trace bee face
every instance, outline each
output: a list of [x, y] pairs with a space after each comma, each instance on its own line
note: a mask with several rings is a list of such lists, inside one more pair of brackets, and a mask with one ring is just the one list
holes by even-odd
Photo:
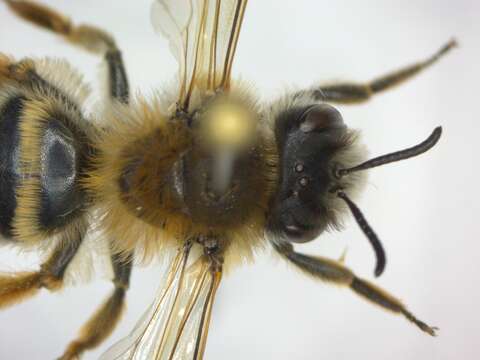
[[349, 147], [348, 132], [341, 115], [334, 107], [326, 104], [318, 104], [290, 108], [277, 117], [275, 132], [280, 155], [281, 168], [278, 189], [269, 220], [269, 230], [276, 235], [294, 242], [305, 242], [313, 240], [331, 224], [333, 215], [332, 207], [334, 200], [330, 200], [330, 193], [340, 186], [334, 176], [336, 165], [336, 157], [341, 150]]

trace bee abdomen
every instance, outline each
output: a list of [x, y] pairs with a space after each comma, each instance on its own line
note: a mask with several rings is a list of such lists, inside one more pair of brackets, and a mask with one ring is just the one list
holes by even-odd
[[42, 135], [40, 149], [40, 183], [39, 224], [44, 229], [54, 229], [66, 225], [71, 219], [75, 217], [82, 206], [84, 201], [84, 193], [78, 184], [79, 174], [82, 169], [80, 144], [70, 129], [66, 128], [58, 119], [52, 118], [46, 122], [44, 132]]
[[0, 233], [4, 238], [27, 242], [36, 242], [52, 235], [69, 225], [83, 213], [86, 207], [86, 193], [80, 183], [83, 175], [88, 167], [88, 157], [90, 149], [89, 123], [84, 119], [76, 103], [60, 89], [51, 84], [41, 77], [32, 69], [25, 82], [0, 87]]

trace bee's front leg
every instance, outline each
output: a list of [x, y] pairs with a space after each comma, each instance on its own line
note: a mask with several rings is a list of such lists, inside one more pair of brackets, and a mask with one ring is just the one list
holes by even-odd
[[295, 252], [293, 247], [290, 243], [282, 242], [271, 242], [275, 249], [285, 258], [294, 264], [304, 272], [318, 279], [340, 285], [347, 286], [357, 294], [378, 305], [385, 309], [402, 315], [417, 326], [423, 331], [434, 337], [437, 328], [429, 326], [415, 317], [399, 300], [384, 290], [369, 282], [363, 279], [359, 278], [350, 270], [341, 263], [324, 257], [310, 256]]
[[366, 83], [341, 83], [321, 86], [310, 90], [312, 96], [318, 100], [335, 103], [360, 103], [368, 101], [372, 96], [401, 84], [406, 81], [411, 79], [415, 76], [435, 63], [453, 48], [457, 45], [456, 40], [451, 40], [433, 55], [426, 59], [392, 72], [386, 74]]

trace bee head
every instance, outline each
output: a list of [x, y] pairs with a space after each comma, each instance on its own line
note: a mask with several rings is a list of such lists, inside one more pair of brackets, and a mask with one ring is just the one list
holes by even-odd
[[307, 242], [314, 239], [329, 227], [335, 227], [338, 223], [339, 202], [332, 190], [341, 188], [349, 190], [363, 182], [357, 174], [349, 179], [340, 179], [335, 176], [336, 169], [351, 164], [353, 155], [354, 161], [360, 160], [364, 152], [358, 150], [356, 133], [347, 128], [339, 111], [328, 104], [316, 104], [307, 106], [293, 107], [283, 112], [277, 117], [275, 125], [275, 135], [280, 158], [279, 184], [269, 218], [269, 230], [276, 235], [294, 242]]
[[273, 199], [268, 217], [267, 230], [276, 240], [301, 243], [312, 241], [328, 228], [338, 228], [341, 216], [349, 210], [352, 214], [374, 249], [377, 259], [375, 274], [379, 277], [385, 266], [385, 255], [381, 242], [360, 211], [350, 197], [356, 193], [365, 181], [365, 170], [382, 165], [416, 156], [428, 150], [436, 144], [441, 134], [440, 126], [423, 142], [413, 147], [365, 161], [365, 153], [359, 143], [357, 133], [347, 128], [339, 111], [326, 103], [312, 105], [292, 106], [277, 113], [275, 120], [275, 135], [279, 156], [279, 175], [277, 191]]

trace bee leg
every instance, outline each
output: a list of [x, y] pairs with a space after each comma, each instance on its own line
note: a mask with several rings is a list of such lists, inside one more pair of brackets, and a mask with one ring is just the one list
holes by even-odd
[[16, 82], [21, 83], [28, 82], [31, 72], [35, 70], [34, 62], [30, 59], [24, 59], [20, 61], [16, 61], [12, 58], [0, 52], [0, 85], [5, 82]]
[[319, 88], [311, 90], [312, 96], [318, 100], [335, 103], [341, 103], [345, 104], [366, 102], [374, 95], [398, 85], [412, 78], [435, 63], [453, 48], [458, 45], [455, 40], [451, 40], [432, 56], [425, 60], [418, 62], [406, 67], [377, 78], [370, 82], [364, 84], [350, 83], [342, 83], [322, 86]]
[[82, 227], [78, 227], [65, 234], [48, 259], [40, 268], [39, 272], [25, 272], [8, 275], [0, 276], [0, 308], [8, 307], [33, 296], [42, 288], [52, 291], [62, 288], [64, 275], [67, 268], [80, 246], [86, 230]]
[[121, 52], [118, 49], [107, 52], [105, 56], [108, 65], [109, 83], [109, 89], [110, 97], [119, 101], [123, 103], [128, 103], [129, 99], [129, 86], [125, 68], [124, 66]]
[[[69, 18], [46, 6], [29, 1], [11, 0], [5, 0], [7, 4], [13, 12], [23, 19], [62, 36], [69, 42], [95, 54], [104, 56], [108, 66], [109, 88], [109, 95], [114, 99], [124, 103], [128, 102], [129, 94], [129, 85], [120, 50], [119, 50], [113, 37], [105, 31], [96, 27], [85, 25], [81, 25], [77, 26], [73, 25]], [[1, 73], [1, 63], [2, 59], [0, 57], [0, 75]]]
[[97, 346], [102, 342], [112, 333], [120, 319], [123, 311], [126, 292], [129, 286], [129, 281], [132, 267], [133, 257], [133, 253], [126, 257], [121, 257], [118, 255], [112, 255], [112, 263], [114, 271], [114, 278], [113, 282], [115, 287], [112, 293], [88, 321], [84, 325], [80, 331], [78, 338], [70, 343], [64, 353], [59, 359], [62, 360], [69, 360], [76, 359], [85, 351], [93, 348]]
[[339, 262], [329, 259], [321, 257], [314, 257], [295, 252], [293, 246], [289, 243], [273, 243], [274, 248], [285, 258], [294, 264], [304, 272], [318, 279], [340, 285], [347, 286], [356, 293], [364, 298], [385, 309], [402, 315], [417, 326], [423, 331], [434, 337], [437, 328], [431, 327], [418, 319], [397, 299], [386, 291], [363, 279], [358, 278], [352, 271]]
[[12, 62], [12, 59], [2, 53], [0, 53], [0, 85], [9, 75], [9, 68]]

